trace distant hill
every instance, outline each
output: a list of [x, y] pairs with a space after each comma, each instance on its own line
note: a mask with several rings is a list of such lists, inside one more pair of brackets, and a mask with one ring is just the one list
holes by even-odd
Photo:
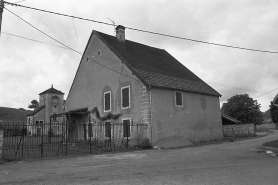
[[16, 109], [17, 108], [0, 107], [0, 120], [2, 120], [2, 123], [19, 123], [26, 122], [27, 118], [26, 115], [32, 112], [31, 110], [26, 110], [22, 108]]

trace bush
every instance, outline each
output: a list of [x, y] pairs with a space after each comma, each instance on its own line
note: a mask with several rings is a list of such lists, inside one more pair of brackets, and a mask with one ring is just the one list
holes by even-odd
[[145, 138], [140, 146], [141, 149], [152, 149], [152, 145], [148, 138]]

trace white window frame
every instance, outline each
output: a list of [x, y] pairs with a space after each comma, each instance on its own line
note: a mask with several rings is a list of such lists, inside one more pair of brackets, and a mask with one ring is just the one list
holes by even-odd
[[[102, 105], [104, 105], [103, 109], [104, 107], [104, 112], [110, 112], [111, 110], [111, 96], [112, 92], [111, 91], [107, 91], [105, 92], [104, 93], [104, 98], [103, 96], [104, 101], [103, 99], [104, 104]], [[105, 95], [109, 93], [111, 95], [109, 96], [110, 102], [110, 109], [109, 110], [105, 110]]]
[[[129, 128], [130, 128], [129, 134], [130, 133], [130, 136], [128, 137], [127, 138], [131, 138], [132, 137], [132, 134], [131, 134], [131, 124], [133, 123], [131, 122], [131, 118], [122, 118], [122, 126], [124, 125], [123, 123], [124, 123], [124, 120], [129, 120], [130, 122]], [[124, 130], [123, 130], [123, 133], [124, 133]], [[123, 128], [123, 127], [122, 127]], [[123, 135], [124, 136], [124, 135]], [[126, 138], [126, 137], [125, 138]]]
[[[130, 100], [130, 86], [124, 86], [126, 87], [122, 87], [121, 90], [121, 107], [122, 109], [126, 109], [130, 108], [131, 101]], [[129, 106], [127, 107], [123, 107], [123, 96], [122, 98], [123, 93], [122, 93], [124, 88], [125, 89], [128, 88], [129, 90]]]
[[[175, 106], [178, 107], [183, 107], [183, 93], [180, 91], [175, 91]], [[177, 105], [177, 93], [180, 93], [181, 95], [181, 99], [182, 105]]]

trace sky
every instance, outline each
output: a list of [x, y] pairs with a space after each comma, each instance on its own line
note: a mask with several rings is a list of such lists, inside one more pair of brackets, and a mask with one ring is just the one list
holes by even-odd
[[[208, 42], [254, 49], [278, 52], [278, 0], [243, 0], [233, 1], [213, 0], [209, 1], [203, 0], [151, 0], [103, 0], [99, 1], [83, 0], [79, 1], [69, 0], [26, 0], [19, 3], [22, 5], [109, 23], [113, 20], [118, 25], [176, 36]], [[62, 45], [51, 39], [15, 16], [15, 14], [62, 43], [80, 52], [84, 51], [92, 30], [95, 30], [115, 36], [114, 27], [107, 25], [60, 16], [25, 8], [6, 5], [3, 14], [0, 41], [0, 107], [27, 108], [33, 99], [39, 100], [39, 94], [52, 86], [65, 93], [66, 99], [78, 66], [81, 59], [80, 55], [68, 49], [61, 48]], [[184, 65], [221, 94], [220, 104], [224, 103], [235, 94], [247, 94], [261, 104], [261, 111], [267, 111], [270, 103], [278, 92], [278, 54], [242, 50], [206, 44], [145, 33], [126, 29], [126, 39], [166, 50]], [[9, 34], [25, 37], [29, 39], [20, 38]], [[17, 2], [20, 0], [6, 0], [10, 2]], [[27, 39], [39, 41], [47, 44], [32, 41]]]

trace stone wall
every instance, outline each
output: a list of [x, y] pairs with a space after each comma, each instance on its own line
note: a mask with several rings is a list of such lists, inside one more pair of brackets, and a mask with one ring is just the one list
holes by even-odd
[[244, 137], [253, 136], [255, 135], [254, 128], [254, 124], [241, 124], [239, 125], [223, 125], [223, 136], [226, 137]]
[[147, 137], [150, 138], [151, 136], [151, 98], [149, 93], [145, 85], [142, 85], [140, 89], [140, 100], [141, 104], [140, 108], [141, 112], [141, 117], [142, 123], [144, 123], [148, 125], [147, 133]]

